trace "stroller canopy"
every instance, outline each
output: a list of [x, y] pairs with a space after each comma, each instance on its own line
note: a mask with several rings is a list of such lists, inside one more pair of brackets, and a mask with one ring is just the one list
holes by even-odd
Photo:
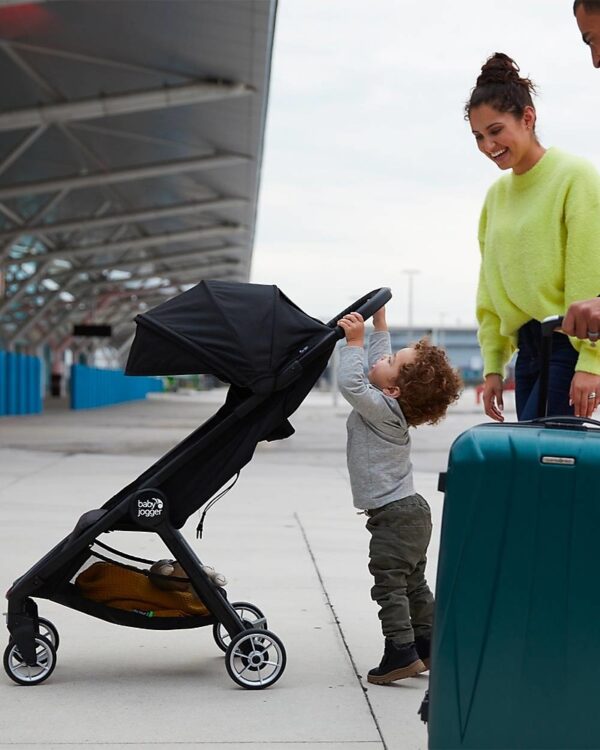
[[316, 334], [332, 331], [327, 325], [305, 313], [286, 297], [276, 286], [211, 280], [201, 282], [191, 289], [135, 318], [138, 327], [126, 367], [126, 375], [211, 374], [226, 382], [249, 389], [258, 394], [268, 394], [277, 389], [276, 373]]

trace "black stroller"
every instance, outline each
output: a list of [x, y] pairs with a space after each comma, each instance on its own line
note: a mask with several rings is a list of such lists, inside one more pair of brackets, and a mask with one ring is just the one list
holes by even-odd
[[[269, 630], [262, 612], [252, 604], [228, 601], [223, 589], [213, 582], [179, 529], [250, 461], [259, 441], [285, 439], [295, 432], [287, 418], [296, 410], [321, 375], [342, 332], [335, 322], [347, 312], [358, 311], [367, 319], [392, 297], [388, 288], [369, 293], [326, 324], [305, 314], [275, 286], [206, 281], [136, 318], [137, 330], [125, 372], [132, 375], [211, 374], [230, 384], [225, 403], [217, 413], [101, 507], [82, 514], [73, 531], [14, 583], [7, 594], [9, 642], [4, 655], [4, 668], [11, 679], [22, 685], [37, 685], [48, 679], [55, 667], [59, 636], [54, 624], [38, 616], [38, 607], [32, 597], [50, 600], [109, 622], [130, 627], [164, 630], [212, 625], [215, 642], [226, 653], [226, 668], [231, 678], [241, 687], [259, 690], [275, 683], [284, 671], [287, 656], [281, 640]], [[110, 531], [147, 532], [158, 534], [185, 574], [209, 614], [204, 615], [148, 617], [147, 613], [115, 608], [83, 596], [73, 579], [94, 558], [131, 570], [131, 561], [148, 567], [153, 562], [117, 551], [98, 539]], [[149, 567], [133, 569], [150, 577]], [[104, 556], [107, 551], [127, 562]]]

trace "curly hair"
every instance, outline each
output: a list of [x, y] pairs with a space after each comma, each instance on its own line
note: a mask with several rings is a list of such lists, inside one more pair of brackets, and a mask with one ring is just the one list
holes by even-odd
[[428, 339], [422, 338], [414, 346], [417, 354], [414, 362], [406, 365], [401, 368], [395, 383], [401, 390], [397, 400], [409, 425], [416, 426], [423, 424], [436, 424], [445, 416], [449, 406], [459, 398], [463, 385], [458, 373], [451, 365], [444, 350], [431, 344]]

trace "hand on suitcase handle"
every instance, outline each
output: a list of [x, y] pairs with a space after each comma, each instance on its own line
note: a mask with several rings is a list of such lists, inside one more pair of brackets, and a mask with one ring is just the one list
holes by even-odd
[[[553, 315], [544, 319], [541, 324], [542, 332], [542, 336], [546, 337], [550, 335], [554, 332], [564, 333], [566, 335], [571, 335], [564, 331], [562, 327], [565, 316], [557, 315]], [[590, 340], [593, 347], [598, 339], [598, 335], [594, 336], [592, 335], [593, 331], [588, 331], [588, 340]]]
[[571, 304], [566, 312], [563, 324], [563, 329], [568, 335], [583, 339], [589, 338], [592, 342], [600, 339], [600, 296], [595, 298], [576, 301]]

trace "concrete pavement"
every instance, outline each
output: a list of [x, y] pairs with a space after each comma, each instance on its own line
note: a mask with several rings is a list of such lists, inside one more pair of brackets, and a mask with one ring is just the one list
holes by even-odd
[[[314, 392], [291, 419], [298, 433], [286, 441], [261, 445], [234, 488], [207, 514], [203, 540], [195, 542], [196, 515], [184, 529], [202, 560], [227, 575], [229, 599], [255, 602], [267, 615], [269, 628], [283, 640], [288, 656], [287, 668], [279, 683], [264, 691], [245, 691], [234, 684], [226, 673], [223, 656], [213, 641], [211, 629], [158, 632], [117, 627], [40, 599], [40, 613], [54, 622], [62, 635], [56, 670], [45, 684], [29, 688], [16, 686], [3, 674], [0, 678], [0, 748], [111, 748], [180, 747], [290, 750], [294, 748], [422, 750], [427, 746], [426, 731], [416, 712], [429, 681], [423, 675], [387, 686], [368, 686], [365, 673], [379, 662], [383, 644], [375, 606], [371, 601], [367, 556], [368, 534], [352, 506], [345, 464], [345, 418], [349, 409], [341, 399], [334, 406], [331, 395]], [[82, 512], [97, 507], [213, 413], [225, 391], [158, 395], [145, 402], [72, 413], [54, 406], [39, 416], [0, 419], [0, 536], [4, 589], [71, 530]], [[442, 426], [413, 431], [416, 488], [430, 500], [436, 529], [429, 560], [429, 580], [434, 583], [442, 500], [436, 489], [438, 472], [444, 469], [451, 439], [469, 426], [485, 420], [468, 390]], [[150, 535], [115, 533], [109, 542], [118, 549], [150, 558], [166, 556], [160, 540]]]

